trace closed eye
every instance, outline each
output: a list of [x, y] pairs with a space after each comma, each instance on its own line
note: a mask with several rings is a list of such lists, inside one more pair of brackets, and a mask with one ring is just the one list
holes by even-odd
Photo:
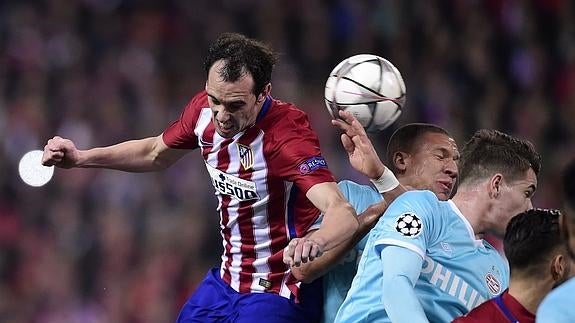
[[524, 193], [527, 198], [531, 198], [534, 194], [536, 190], [536, 187], [534, 185], [530, 185], [529, 187]]
[[210, 99], [214, 105], [220, 105], [220, 103], [217, 99], [212, 96], [209, 96]]

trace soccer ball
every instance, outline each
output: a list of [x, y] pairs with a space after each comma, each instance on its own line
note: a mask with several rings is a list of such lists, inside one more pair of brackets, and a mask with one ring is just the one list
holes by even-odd
[[332, 118], [339, 118], [338, 110], [350, 111], [367, 131], [376, 131], [385, 129], [393, 123], [400, 115], [406, 99], [406, 91], [404, 82], [398, 69], [386, 59], [372, 54], [359, 54], [343, 60], [332, 70], [325, 86], [325, 103]]

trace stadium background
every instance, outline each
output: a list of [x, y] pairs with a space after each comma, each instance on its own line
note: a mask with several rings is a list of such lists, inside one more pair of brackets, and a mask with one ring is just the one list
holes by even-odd
[[[106, 170], [56, 170], [54, 179], [42, 188], [27, 187], [17, 176], [17, 160], [28, 150], [42, 148], [46, 140], [55, 134], [74, 139], [79, 149], [112, 144], [123, 140], [159, 134], [178, 114], [191, 96], [205, 85], [201, 62], [207, 46], [221, 31], [238, 31], [268, 42], [281, 53], [281, 62], [274, 73], [273, 96], [296, 103], [310, 115], [331, 169], [339, 177], [366, 181], [350, 169], [323, 103], [323, 85], [329, 71], [342, 59], [356, 53], [373, 53], [390, 59], [403, 74], [409, 95], [404, 113], [395, 126], [415, 121], [436, 123], [449, 129], [461, 146], [477, 128], [496, 128], [533, 141], [543, 156], [543, 168], [534, 204], [540, 207], [559, 207], [557, 184], [561, 168], [575, 153], [575, 10], [573, 1], [454, 0], [450, 1], [299, 0], [265, 1], [248, 0], [208, 1], [65, 0], [5, 1], [0, 1], [0, 322], [83, 322], [172, 322], [182, 302], [210, 267], [217, 264], [221, 248], [213, 191], [198, 153], [192, 153], [165, 172], [154, 174], [130, 174]], [[391, 129], [373, 136], [382, 155]]]

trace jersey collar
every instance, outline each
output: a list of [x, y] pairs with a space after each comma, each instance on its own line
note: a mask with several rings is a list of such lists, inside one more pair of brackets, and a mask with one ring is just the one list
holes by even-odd
[[267, 95], [264, 103], [256, 119], [256, 122], [260, 121], [266, 114], [271, 106], [272, 100], [271, 96]]

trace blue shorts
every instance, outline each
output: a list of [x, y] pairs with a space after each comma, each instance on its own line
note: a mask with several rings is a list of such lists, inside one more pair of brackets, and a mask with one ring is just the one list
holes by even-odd
[[203, 281], [184, 305], [177, 319], [177, 323], [206, 322], [244, 322], [248, 323], [257, 322], [319, 322], [323, 302], [322, 293], [321, 278], [312, 284], [304, 285], [300, 290], [300, 304], [288, 299], [272, 293], [247, 293], [241, 294], [234, 290], [220, 278], [219, 268], [212, 268]]

